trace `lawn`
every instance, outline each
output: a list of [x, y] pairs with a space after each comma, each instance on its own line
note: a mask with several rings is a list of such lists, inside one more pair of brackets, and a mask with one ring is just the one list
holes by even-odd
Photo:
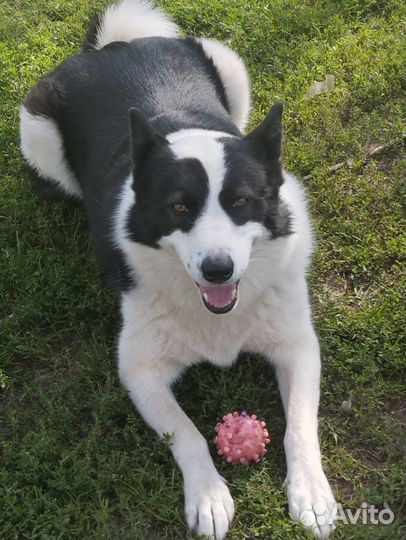
[[[405, 537], [404, 432], [404, 345], [405, 235], [402, 214], [404, 160], [402, 148], [404, 105], [404, 6], [400, 0], [168, 0], [164, 5], [187, 34], [212, 36], [233, 46], [246, 61], [251, 75], [253, 103], [251, 127], [261, 120], [275, 99], [285, 101], [284, 165], [306, 182], [318, 243], [309, 278], [316, 325], [323, 353], [320, 435], [326, 473], [343, 508], [355, 512], [363, 502], [381, 509], [387, 504], [395, 514], [393, 524], [339, 523], [335, 539], [399, 539]], [[0, 0], [0, 442], [0, 539], [179, 540], [185, 537], [181, 478], [168, 449], [141, 420], [118, 381], [114, 349], [120, 323], [115, 300], [103, 284], [82, 208], [69, 202], [47, 203], [34, 196], [28, 183], [18, 144], [18, 108], [28, 89], [66, 57], [79, 50], [89, 13], [107, 3], [81, 0]], [[236, 517], [230, 539], [308, 539], [305, 529], [289, 520], [282, 483], [286, 472], [282, 445], [284, 421], [274, 373], [260, 358], [242, 357], [234, 367], [222, 371], [205, 364], [189, 370], [175, 389], [177, 397], [208, 441], [212, 441], [215, 423], [228, 411], [245, 409], [266, 419], [272, 433], [272, 447], [266, 459], [253, 467], [233, 468], [214, 457], [220, 471], [228, 479], [236, 504]], [[335, 88], [308, 101], [306, 94], [314, 82], [324, 80], [327, 74], [335, 77]]]

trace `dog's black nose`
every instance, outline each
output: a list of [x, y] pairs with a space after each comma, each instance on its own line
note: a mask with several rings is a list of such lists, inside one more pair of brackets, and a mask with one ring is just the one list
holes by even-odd
[[224, 256], [217, 256], [213, 257], [209, 256], [202, 260], [201, 269], [204, 278], [209, 282], [219, 284], [226, 282], [233, 275], [234, 267], [233, 261], [229, 255]]

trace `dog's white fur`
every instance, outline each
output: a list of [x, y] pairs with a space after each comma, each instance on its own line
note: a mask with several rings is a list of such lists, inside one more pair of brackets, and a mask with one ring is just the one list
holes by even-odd
[[206, 55], [211, 58], [220, 76], [225, 89], [227, 101], [229, 105], [232, 118], [242, 132], [247, 125], [250, 108], [250, 85], [247, 71], [243, 61], [237, 54], [228, 47], [223, 44], [211, 39], [203, 38], [197, 39], [201, 44]]
[[[311, 319], [305, 275], [312, 248], [312, 233], [303, 187], [286, 171], [280, 195], [293, 216], [293, 234], [270, 241], [264, 238], [264, 231], [259, 224], [240, 227], [233, 225], [217, 202], [225, 171], [223, 152], [218, 133], [198, 130], [183, 130], [167, 137], [177, 157], [192, 156], [200, 160], [208, 173], [210, 194], [206, 208], [190, 234], [175, 233], [161, 240], [162, 249], [156, 250], [126, 239], [124, 221], [135, 199], [130, 176], [125, 184], [115, 216], [115, 240], [137, 277], [137, 287], [123, 294], [121, 308], [124, 322], [118, 346], [120, 379], [143, 418], [159, 435], [172, 434], [172, 451], [184, 477], [186, 518], [189, 526], [217, 540], [223, 539], [233, 518], [233, 502], [228, 489], [215, 468], [205, 440], [177, 403], [169, 387], [186, 367], [205, 359], [220, 367], [234, 363], [240, 351], [258, 352], [275, 365], [287, 421], [285, 440], [289, 509], [292, 519], [306, 521], [318, 537], [326, 538], [333, 529], [330, 519], [335, 507], [333, 495], [322, 469], [317, 430], [317, 413], [319, 398], [320, 354]], [[65, 162], [61, 137], [52, 121], [31, 114], [23, 107], [21, 113], [21, 138], [23, 153], [30, 164], [45, 178], [53, 179], [70, 194], [81, 195], [76, 181]], [[214, 315], [205, 308], [194, 280], [199, 277], [200, 250], [227, 250], [233, 254], [241, 281], [238, 307], [226, 315]], [[167, 17], [148, 2], [125, 0], [107, 11], [102, 20], [97, 42], [97, 48], [115, 40], [127, 40], [152, 35], [177, 36], [177, 28]], [[202, 40], [203, 49], [213, 60], [223, 81], [234, 119], [241, 129], [245, 126], [249, 108], [248, 76], [242, 61], [226, 47], [210, 40]]]
[[29, 164], [45, 179], [55, 181], [62, 190], [68, 195], [77, 197], [81, 197], [81, 189], [73, 173], [70, 169], [66, 161], [65, 157], [62, 137], [58, 127], [52, 119], [43, 116], [31, 114], [24, 105], [20, 112], [20, 145], [23, 155]]
[[155, 6], [148, 0], [122, 0], [122, 1], [107, 8], [102, 18], [98, 29], [95, 48], [100, 49], [111, 42], [118, 41], [122, 41], [129, 42], [136, 38], [150, 37], [154, 36], [169, 37], [176, 38], [179, 34], [179, 30], [176, 24], [171, 20], [167, 14]]

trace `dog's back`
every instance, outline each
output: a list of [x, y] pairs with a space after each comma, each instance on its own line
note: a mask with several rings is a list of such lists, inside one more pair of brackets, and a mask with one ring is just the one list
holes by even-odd
[[[220, 75], [213, 50], [220, 48], [217, 55], [225, 54], [236, 79], [244, 86], [240, 100], [248, 103], [248, 81], [241, 61], [233, 52], [222, 45], [178, 38], [178, 27], [162, 12], [147, 1], [125, 1], [108, 9], [103, 16], [92, 22], [85, 40], [84, 52], [67, 60], [33, 89], [25, 101], [21, 113], [21, 149], [27, 161], [43, 178], [56, 180], [61, 188], [69, 194], [79, 196], [91, 170], [92, 178], [98, 170], [101, 176], [96, 179], [99, 186], [107, 170], [110, 176], [123, 177], [122, 171], [130, 172], [128, 156], [125, 164], [119, 164], [123, 147], [128, 146], [128, 109], [136, 106], [163, 135], [183, 128], [198, 127], [239, 134], [232, 115], [237, 107], [228, 82], [229, 74]], [[247, 119], [238, 117], [242, 126]]]

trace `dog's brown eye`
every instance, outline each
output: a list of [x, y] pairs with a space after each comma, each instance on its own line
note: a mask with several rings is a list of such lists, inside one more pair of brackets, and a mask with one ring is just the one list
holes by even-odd
[[240, 208], [246, 206], [246, 205], [248, 202], [248, 198], [246, 197], [240, 197], [236, 199], [235, 199], [232, 206], [235, 208]]
[[180, 203], [176, 203], [171, 206], [171, 207], [173, 211], [177, 214], [182, 214], [188, 212], [188, 209], [184, 204]]

